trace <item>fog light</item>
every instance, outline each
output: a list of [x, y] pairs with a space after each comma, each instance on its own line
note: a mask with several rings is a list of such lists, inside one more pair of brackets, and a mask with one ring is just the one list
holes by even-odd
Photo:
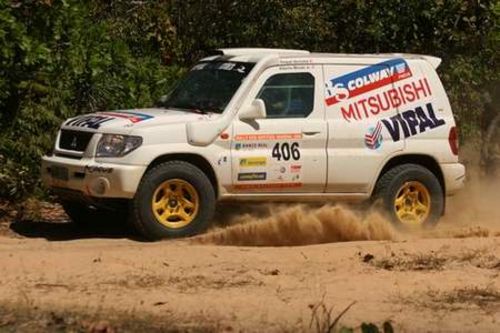
[[91, 194], [98, 195], [103, 195], [108, 191], [110, 187], [110, 183], [107, 179], [103, 177], [100, 177], [93, 181], [90, 187]]

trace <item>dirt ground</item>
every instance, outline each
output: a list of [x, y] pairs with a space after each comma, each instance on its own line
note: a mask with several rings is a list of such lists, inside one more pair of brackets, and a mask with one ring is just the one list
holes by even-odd
[[384, 322], [390, 322], [395, 332], [500, 332], [500, 211], [497, 191], [499, 183], [495, 180], [469, 183], [467, 189], [449, 201], [446, 216], [437, 228], [423, 232], [402, 232], [394, 230], [381, 216], [372, 212], [358, 212], [350, 208], [338, 206], [264, 205], [242, 209], [227, 208], [216, 217], [216, 226], [207, 234], [193, 239], [150, 243], [141, 242], [122, 228], [114, 226], [92, 226], [79, 230], [49, 205], [43, 206], [41, 216], [31, 220], [21, 213], [5, 215], [0, 240], [0, 331], [89, 331], [98, 332], [131, 331], [324, 332], [346, 308], [335, 328], [348, 327], [358, 331], [363, 323], [372, 323], [381, 328]]

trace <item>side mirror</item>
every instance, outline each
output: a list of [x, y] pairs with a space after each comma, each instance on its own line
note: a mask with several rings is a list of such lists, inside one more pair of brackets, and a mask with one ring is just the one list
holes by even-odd
[[239, 115], [239, 119], [242, 120], [248, 120], [261, 119], [266, 118], [266, 109], [264, 101], [261, 99], [255, 99], [251, 104], [250, 106], [240, 111]]

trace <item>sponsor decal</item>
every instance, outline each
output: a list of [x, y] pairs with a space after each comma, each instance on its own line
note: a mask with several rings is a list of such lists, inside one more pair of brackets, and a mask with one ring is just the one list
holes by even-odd
[[226, 63], [221, 63], [218, 68], [220, 70], [224, 70], [231, 71], [233, 70], [243, 74], [246, 73], [246, 69], [245, 65], [240, 64], [238, 65], [237, 63], [225, 62]]
[[191, 71], [204, 70], [211, 70], [232, 71], [237, 72], [246, 76], [255, 65], [251, 63], [240, 62], [220, 61], [207, 61], [199, 63], [192, 67]]
[[367, 133], [365, 135], [365, 144], [369, 149], [373, 149], [374, 150], [380, 148], [382, 144], [383, 139], [382, 134], [382, 123], [379, 121], [376, 126], [372, 127], [369, 128]]
[[135, 123], [150, 119], [155, 117], [145, 114], [132, 112], [119, 111], [115, 112], [101, 112], [94, 115], [85, 115], [72, 119], [65, 122], [64, 126], [83, 127], [94, 129], [98, 129], [102, 124], [117, 118], [123, 118], [128, 119], [131, 123]]
[[267, 178], [270, 180], [281, 182], [296, 182], [300, 179], [302, 166], [297, 164], [293, 164], [291, 165], [275, 165], [272, 169]]
[[64, 125], [65, 126], [84, 127], [93, 129], [97, 129], [104, 123], [110, 121], [114, 119], [113, 117], [102, 116], [90, 115], [86, 115], [71, 119], [65, 122]]
[[302, 187], [303, 184], [299, 182], [295, 182], [297, 183], [271, 183], [249, 184], [239, 184], [235, 185], [235, 188], [240, 190], [261, 189], [274, 189], [293, 188], [297, 188]]
[[136, 123], [153, 118], [155, 117], [146, 114], [133, 112], [124, 111], [120, 111], [118, 112], [101, 112], [100, 114], [108, 115], [114, 117], [119, 118], [123, 118], [128, 120], [132, 123]]
[[241, 158], [239, 161], [240, 168], [241, 167], [259, 167], [266, 166], [267, 164], [267, 158], [265, 157], [251, 157], [247, 158]]
[[227, 63], [221, 63], [218, 68], [218, 69], [223, 70], [229, 70], [229, 71], [233, 69], [236, 65], [235, 63], [225, 62]]
[[379, 114], [382, 112], [390, 111], [408, 104], [431, 96], [432, 94], [426, 77], [413, 82], [410, 82], [400, 86], [388, 89], [365, 98], [360, 99], [355, 102], [340, 106], [340, 110], [343, 118], [349, 122], [354, 120], [357, 121], [370, 118]]
[[272, 150], [272, 157], [280, 161], [282, 160], [287, 161], [291, 159], [295, 160], [299, 160], [301, 156], [299, 143], [297, 142], [287, 143], [289, 142], [281, 143], [277, 142], [274, 146]]
[[285, 140], [298, 139], [302, 139], [302, 133], [284, 133], [282, 134], [244, 134], [236, 135], [235, 140], [238, 141], [255, 141], [276, 140]]
[[84, 168], [85, 173], [94, 174], [92, 173], [108, 174], [113, 172], [113, 168], [109, 167], [104, 167], [96, 165], [86, 165]]
[[365, 137], [365, 145], [370, 149], [378, 149], [382, 143], [382, 129], [385, 128], [390, 135], [392, 140], [395, 142], [417, 135], [444, 125], [446, 124], [446, 120], [437, 118], [432, 103], [427, 103], [424, 107], [420, 106], [410, 110], [405, 111], [392, 117], [380, 120], [375, 127], [371, 127]]
[[329, 107], [343, 100], [357, 96], [407, 78], [411, 77], [412, 73], [406, 61], [402, 57], [381, 62], [344, 75], [337, 78], [334, 78], [327, 82], [326, 87], [327, 96], [326, 103]]
[[434, 111], [432, 103], [428, 103], [423, 107], [417, 107], [413, 110], [408, 110], [387, 119], [383, 119], [381, 120], [394, 142], [400, 141], [402, 139], [417, 135], [444, 125], [446, 123], [444, 119], [438, 119]]
[[260, 149], [264, 149], [268, 148], [268, 145], [265, 143], [236, 143], [235, 145], [235, 149], [238, 150], [249, 150]]
[[238, 181], [249, 181], [266, 180], [267, 176], [268, 175], [264, 172], [253, 172], [251, 173], [239, 173], [238, 176]]
[[227, 156], [223, 156], [219, 158], [217, 163], [220, 167], [223, 163], [224, 164], [228, 162], [228, 160]]

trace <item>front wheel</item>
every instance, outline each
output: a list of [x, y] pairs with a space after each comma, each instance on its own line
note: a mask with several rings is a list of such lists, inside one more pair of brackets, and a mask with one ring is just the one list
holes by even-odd
[[181, 161], [171, 161], [160, 164], [148, 171], [143, 177], [131, 206], [132, 212], [131, 216], [132, 222], [138, 231], [147, 239], [154, 240], [170, 237], [184, 237], [193, 235], [204, 231], [213, 216], [215, 208], [215, 194], [212, 184], [205, 174], [197, 167], [189, 163]]
[[388, 214], [393, 223], [397, 226], [404, 227], [422, 227], [435, 225], [441, 217], [444, 207], [444, 198], [442, 186], [434, 174], [426, 168], [415, 164], [404, 164], [395, 167], [384, 173], [377, 183], [375, 190], [374, 199], [382, 203], [384, 209]]

